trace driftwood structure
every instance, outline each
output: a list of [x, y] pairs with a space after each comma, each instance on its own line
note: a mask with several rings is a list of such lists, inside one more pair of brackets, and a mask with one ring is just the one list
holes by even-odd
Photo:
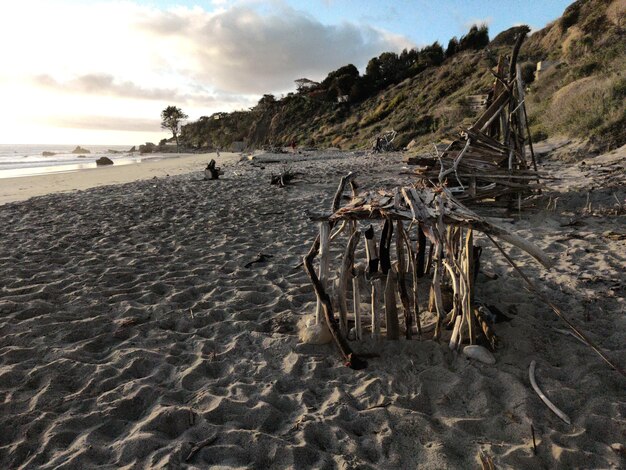
[[[473, 234], [478, 231], [500, 238], [526, 251], [545, 266], [550, 266], [551, 261], [543, 252], [525, 240], [489, 222], [465, 207], [444, 187], [404, 187], [358, 194], [352, 173], [342, 179], [334, 199], [330, 214], [310, 216], [320, 224], [320, 232], [303, 262], [318, 298], [316, 321], [321, 322], [323, 316], [347, 364], [354, 368], [364, 367], [365, 362], [353, 354], [346, 338], [359, 340], [368, 335], [375, 339], [398, 340], [401, 334], [408, 339], [423, 333], [423, 326], [420, 320], [420, 286], [429, 285], [433, 293], [437, 320], [434, 326], [434, 339], [441, 339], [443, 323], [452, 328], [450, 347], [457, 350], [463, 343], [474, 344], [480, 335], [493, 348], [496, 339], [490, 323], [474, 300], [474, 285], [477, 273], [476, 249]], [[330, 245], [344, 231], [348, 240], [337, 268], [337, 277], [332, 298], [328, 293], [330, 274]], [[445, 285], [452, 289], [451, 309], [445, 308], [442, 291]], [[352, 199], [347, 205], [339, 207], [347, 183], [352, 187]], [[362, 289], [368, 286], [369, 314], [362, 309]], [[313, 260], [319, 255], [320, 262], [317, 274], [313, 267]], [[358, 253], [365, 254], [365, 263], [356, 263]], [[357, 247], [363, 238], [362, 248], [359, 252]], [[352, 308], [348, 307], [350, 297]]]
[[[448, 340], [450, 349], [460, 349], [462, 344], [474, 345], [478, 340], [493, 350], [497, 341], [489, 313], [475, 298], [475, 285], [478, 272], [478, 251], [474, 244], [475, 233], [480, 232], [489, 239], [533, 291], [563, 319], [579, 338], [589, 345], [609, 364], [624, 375], [622, 370], [611, 362], [589, 339], [570, 322], [558, 308], [538, 292], [532, 281], [520, 270], [495, 239], [503, 240], [523, 250], [548, 269], [552, 264], [550, 258], [541, 250], [526, 240], [488, 221], [463, 205], [443, 186], [410, 186], [358, 194], [353, 172], [342, 178], [333, 200], [330, 214], [311, 215], [311, 220], [319, 222], [319, 233], [304, 260], [304, 267], [311, 281], [317, 297], [316, 322], [326, 324], [347, 366], [356, 369], [367, 367], [366, 361], [352, 350], [349, 340], [375, 339], [397, 340], [403, 335], [408, 341], [415, 335], [422, 336], [433, 327], [435, 340], [442, 339], [444, 326], [452, 330]], [[424, 301], [420, 296], [427, 285], [433, 295], [436, 320], [428, 326], [422, 324], [420, 314]], [[344, 233], [346, 245], [332, 257], [331, 243]], [[446, 285], [452, 290], [452, 302], [446, 306], [442, 295]], [[350, 202], [339, 207], [348, 183], [352, 193]], [[319, 262], [317, 273], [312, 263], [318, 256]], [[334, 285], [331, 290], [331, 274], [335, 274]], [[358, 263], [358, 256], [364, 257], [364, 263]]]
[[[496, 70], [493, 88], [488, 95], [485, 109], [471, 127], [462, 130], [459, 138], [455, 140], [440, 154], [435, 147], [435, 155], [411, 157], [406, 162], [419, 166], [415, 172], [420, 179], [446, 185], [459, 200], [468, 203], [486, 202], [492, 205], [508, 205], [541, 189], [540, 176], [538, 172], [526, 112], [524, 90], [520, 66], [517, 62], [518, 53], [526, 33], [521, 33], [518, 37], [510, 58], [501, 57]], [[530, 147], [527, 155], [526, 144]]]

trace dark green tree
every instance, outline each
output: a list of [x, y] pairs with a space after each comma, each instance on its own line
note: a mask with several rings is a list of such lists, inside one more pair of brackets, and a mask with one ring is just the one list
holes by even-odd
[[179, 108], [175, 106], [169, 106], [161, 112], [161, 126], [163, 129], [167, 129], [171, 131], [176, 142], [177, 148], [177, 152], [179, 148], [179, 140], [178, 136], [182, 120], [183, 121], [189, 117]]
[[459, 42], [456, 36], [449, 40], [448, 45], [445, 52], [445, 57], [448, 58], [454, 55], [458, 52], [459, 46]]
[[484, 24], [479, 27], [477, 25], [473, 25], [470, 29], [466, 35], [462, 36], [459, 42], [459, 50], [479, 50], [484, 48], [489, 44], [489, 40], [488, 27]]

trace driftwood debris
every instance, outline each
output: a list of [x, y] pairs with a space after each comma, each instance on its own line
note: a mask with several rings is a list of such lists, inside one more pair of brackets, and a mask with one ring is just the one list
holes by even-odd
[[204, 171], [205, 176], [204, 180], [215, 180], [219, 179], [219, 175], [221, 174], [221, 169], [220, 167], [216, 167], [216, 163], [214, 159], [211, 159], [206, 168]]
[[372, 150], [374, 153], [385, 152], [393, 150], [393, 141], [397, 135], [397, 131], [393, 130], [386, 131], [376, 136], [372, 141]]
[[285, 169], [280, 173], [271, 175], [270, 184], [272, 185], [276, 185], [282, 188], [286, 186], [292, 182], [296, 178], [298, 174], [290, 171], [289, 169]]

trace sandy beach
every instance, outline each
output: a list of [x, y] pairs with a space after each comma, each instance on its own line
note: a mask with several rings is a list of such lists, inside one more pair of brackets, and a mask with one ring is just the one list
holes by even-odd
[[222, 152], [218, 158], [215, 153], [199, 154], [166, 154], [160, 159], [149, 160], [144, 162], [117, 166], [115, 165], [77, 171], [30, 176], [6, 178], [0, 178], [0, 204], [25, 200], [31, 197], [52, 193], [69, 192], [107, 185], [126, 183], [149, 178], [171, 176], [203, 169], [212, 158], [217, 160], [219, 164], [226, 164], [239, 161], [241, 154]]
[[[318, 232], [303, 210], [327, 211], [340, 177], [353, 170], [364, 188], [397, 186], [412, 181], [403, 171], [402, 154], [319, 152], [314, 158], [274, 163], [241, 161], [238, 154], [223, 154], [218, 163], [225, 171], [219, 181], [203, 181], [202, 169], [213, 155], [190, 155], [135, 165], [0, 181], [0, 468], [208, 468], [303, 469], [480, 468], [480, 453], [491, 458], [497, 468], [626, 468], [626, 380], [574, 337], [559, 330], [567, 328], [544, 303], [534, 296], [484, 237], [477, 240], [484, 250], [476, 294], [512, 319], [495, 326], [501, 341], [494, 365], [481, 364], [450, 350], [446, 341], [419, 340], [355, 344], [355, 349], [379, 352], [362, 371], [345, 368], [333, 345], [307, 345], [298, 341], [298, 321], [315, 310], [315, 295], [300, 263]], [[542, 291], [615, 361], [626, 368], [626, 248], [625, 175], [626, 149], [566, 166], [547, 154], [541, 170], [558, 177], [532, 210], [498, 223], [544, 249], [556, 262], [549, 272], [519, 250], [507, 247], [521, 267], [539, 282]], [[537, 380], [545, 394], [572, 419], [569, 426], [550, 411], [531, 388], [527, 371], [532, 360], [537, 361]], [[301, 174], [295, 183], [284, 188], [269, 185], [270, 176], [286, 167]], [[533, 452], [531, 425], [534, 430], [538, 453]], [[263, 253], [266, 261], [247, 265]]]

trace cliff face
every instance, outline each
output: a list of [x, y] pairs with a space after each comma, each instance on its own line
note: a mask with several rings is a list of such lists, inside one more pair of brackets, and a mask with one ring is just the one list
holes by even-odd
[[[339, 104], [334, 96], [339, 93], [331, 88], [304, 91], [290, 94], [279, 101], [267, 94], [252, 111], [223, 114], [219, 120], [209, 118], [186, 126], [182, 134], [192, 145], [227, 146], [230, 142], [243, 140], [247, 146], [288, 145], [295, 140], [299, 145], [336, 146], [347, 149], [368, 147], [377, 134], [390, 129], [398, 131], [396, 146], [403, 147], [413, 140], [413, 145], [426, 145], [454, 136], [459, 126], [469, 124], [479, 111], [471, 105], [469, 97], [484, 93], [494, 81], [490, 70], [496, 65], [499, 54], [509, 54], [519, 27], [501, 33], [480, 51], [468, 50], [452, 55], [436, 65], [409, 69], [408, 78], [384, 87], [367, 98]], [[579, 0], [568, 7], [562, 17], [528, 37], [521, 50], [519, 60], [528, 89], [526, 102], [529, 112], [531, 130], [536, 141], [555, 134], [589, 139], [595, 146], [605, 148], [626, 144], [626, 83], [624, 75], [626, 68], [626, 0]], [[535, 75], [538, 61], [543, 69]]]

